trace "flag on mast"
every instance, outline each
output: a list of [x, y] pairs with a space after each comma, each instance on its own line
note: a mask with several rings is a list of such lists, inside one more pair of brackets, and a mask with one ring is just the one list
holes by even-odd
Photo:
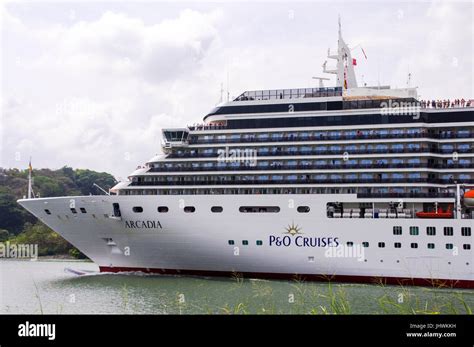
[[31, 157], [30, 159], [28, 168], [29, 172], [32, 172], [32, 170]]

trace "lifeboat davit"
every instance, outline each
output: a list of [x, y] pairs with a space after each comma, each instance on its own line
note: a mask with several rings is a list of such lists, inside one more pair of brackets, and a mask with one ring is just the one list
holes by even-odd
[[474, 190], [470, 190], [466, 192], [465, 191], [464, 198], [464, 205], [467, 207], [474, 207]]
[[449, 218], [453, 218], [453, 206], [449, 205], [447, 211], [443, 211], [439, 206], [436, 211], [428, 212], [422, 211], [424, 212], [417, 212], [416, 215], [419, 218], [445, 218], [443, 219]]

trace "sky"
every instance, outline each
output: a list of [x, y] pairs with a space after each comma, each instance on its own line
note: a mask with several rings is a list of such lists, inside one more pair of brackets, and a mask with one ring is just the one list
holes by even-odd
[[[418, 87], [420, 98], [473, 98], [473, 5], [471, 1], [430, 1], [408, 2], [382, 1], [303, 1], [166, 2], [158, 1], [82, 1], [74, 2], [52, 1], [3, 1], [0, 7], [0, 93], [1, 103], [0, 126], [0, 168], [27, 168], [30, 156], [34, 168], [58, 168], [66, 166], [109, 172], [121, 180], [160, 151], [161, 128], [181, 127], [199, 122], [222, 98], [235, 97], [247, 90], [313, 87], [318, 85], [312, 76], [322, 76], [322, 66], [329, 48], [334, 51], [337, 45], [338, 16], [341, 16], [343, 37], [357, 60], [356, 73], [359, 84]], [[334, 86], [334, 78], [325, 85]]]

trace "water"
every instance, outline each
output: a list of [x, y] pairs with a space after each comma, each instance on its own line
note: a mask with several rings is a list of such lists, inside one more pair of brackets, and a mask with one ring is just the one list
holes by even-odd
[[0, 313], [45, 314], [84, 314], [89, 313], [126, 314], [139, 314], [260, 313], [401, 313], [419, 312], [464, 313], [470, 308], [474, 308], [474, 290], [448, 289], [352, 284], [336, 284], [290, 281], [244, 280], [237, 278], [215, 278], [172, 276], [158, 276], [134, 274], [97, 274], [78, 276], [65, 272], [64, 268], [98, 271], [98, 267], [91, 262], [63, 261], [38, 261], [0, 260]]

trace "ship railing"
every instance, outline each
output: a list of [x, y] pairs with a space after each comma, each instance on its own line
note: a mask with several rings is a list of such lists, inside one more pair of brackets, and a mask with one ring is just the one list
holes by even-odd
[[335, 165], [331, 164], [323, 165], [314, 164], [310, 165], [277, 165], [255, 166], [243, 164], [239, 166], [216, 166], [218, 165], [202, 167], [169, 167], [151, 168], [148, 172], [177, 172], [200, 171], [247, 171], [251, 170], [260, 171], [291, 170], [312, 170], [335, 169], [378, 169], [387, 168], [391, 169], [396, 168], [428, 168], [463, 169], [474, 168], [474, 163], [460, 164], [443, 164], [421, 163], [411, 164], [409, 163], [403, 164], [385, 163], [383, 164], [355, 164]]
[[438, 100], [420, 100], [420, 104], [421, 108], [426, 109], [442, 109], [459, 108], [463, 108], [474, 107], [474, 99], [466, 99], [462, 98], [460, 99], [452, 99]]
[[[295, 184], [299, 185], [310, 184], [380, 184], [401, 183], [399, 184], [420, 183], [443, 184], [451, 184], [455, 183], [455, 180], [450, 180], [423, 178], [405, 178], [401, 179], [387, 178], [361, 179], [325, 178], [314, 179], [310, 178], [294, 179], [269, 179], [237, 180], [228, 179], [216, 180], [170, 181], [141, 181], [131, 183], [132, 186], [166, 186], [207, 185], [249, 185], [272, 184]], [[462, 180], [462, 184], [469, 184], [474, 183], [474, 180]]]
[[418, 133], [392, 134], [372, 134], [350, 135], [333, 136], [323, 135], [313, 135], [302, 137], [298, 136], [266, 137], [257, 137], [214, 139], [199, 139], [191, 138], [189, 142], [191, 144], [215, 144], [238, 143], [254, 143], [277, 142], [293, 142], [316, 141], [329, 141], [352, 140], [379, 139], [405, 139], [416, 138], [439, 139], [473, 138], [474, 138], [474, 133], [467, 133], [455, 134], [446, 132], [438, 134]]
[[[306, 151], [302, 150], [298, 151], [286, 151], [278, 150], [265, 152], [265, 151], [257, 152], [257, 155], [261, 157], [283, 156], [308, 155], [339, 155], [343, 156], [345, 153], [349, 154], [381, 154], [404, 153], [437, 153], [444, 154], [456, 152], [460, 154], [465, 153], [472, 153], [472, 148], [443, 149], [429, 148], [424, 147], [422, 148], [388, 148], [390, 149], [382, 148], [375, 148], [370, 150], [350, 149], [342, 149], [310, 150]], [[174, 152], [169, 154], [168, 158], [208, 158], [217, 157], [219, 153], [178, 153]]]

